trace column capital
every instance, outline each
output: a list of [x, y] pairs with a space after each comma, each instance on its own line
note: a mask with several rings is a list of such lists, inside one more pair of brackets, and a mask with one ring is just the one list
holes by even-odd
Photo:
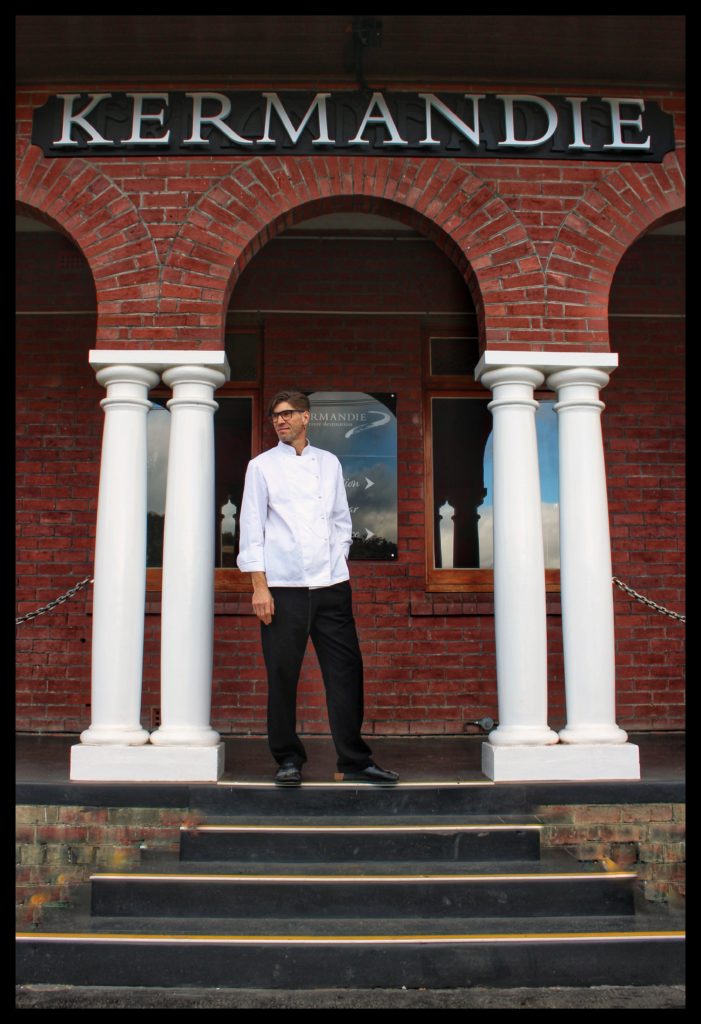
[[521, 404], [525, 403], [536, 408], [538, 404], [533, 398], [533, 390], [542, 385], [545, 377], [542, 372], [534, 368], [517, 364], [489, 369], [481, 373], [480, 382], [494, 393], [494, 400], [490, 405], [490, 409], [497, 404]]
[[193, 368], [200, 367], [223, 373], [226, 381], [230, 378], [230, 370], [225, 350], [154, 349], [144, 350], [118, 350], [96, 349], [89, 352], [89, 364], [97, 371], [108, 367], [124, 365], [140, 366], [161, 375], [164, 371], [175, 367], [188, 366]]
[[555, 406], [556, 411], [564, 410], [568, 408], [583, 406], [593, 406], [603, 411], [604, 403], [599, 400], [598, 394], [609, 383], [610, 377], [609, 373], [599, 368], [589, 367], [572, 367], [549, 374], [546, 380], [546, 386], [558, 394], [558, 402]]
[[148, 411], [151, 407], [147, 392], [159, 382], [159, 374], [149, 369], [130, 363], [121, 364], [105, 366], [97, 370], [96, 379], [107, 390], [107, 396], [99, 403], [105, 411], [113, 407], [128, 407], [141, 406]]
[[221, 367], [217, 368], [209, 365], [184, 363], [170, 366], [164, 369], [162, 373], [163, 382], [171, 388], [177, 385], [186, 384], [205, 385], [215, 390], [226, 382], [228, 376]]
[[487, 349], [482, 354], [475, 368], [475, 378], [481, 380], [486, 371], [516, 367], [528, 367], [540, 371], [545, 377], [569, 369], [597, 369], [610, 376], [618, 365], [618, 355], [614, 353], [573, 351], [567, 350], [544, 351], [494, 350]]
[[96, 379], [104, 387], [117, 383], [137, 384], [145, 386], [149, 389], [159, 382], [159, 374], [153, 370], [142, 366], [137, 363], [125, 362], [96, 367]]

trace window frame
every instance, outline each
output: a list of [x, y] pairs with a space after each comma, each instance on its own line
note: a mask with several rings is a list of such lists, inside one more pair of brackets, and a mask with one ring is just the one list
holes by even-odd
[[[256, 378], [252, 380], [228, 380], [214, 394], [215, 401], [232, 397], [251, 398], [251, 459], [260, 452], [262, 433], [261, 394], [264, 335], [261, 323], [238, 323], [226, 328], [225, 337], [225, 348], [229, 347], [229, 339], [237, 334], [258, 334], [258, 352], [256, 372]], [[250, 574], [233, 567], [220, 567], [214, 566], [214, 591], [218, 594], [250, 594], [252, 588]], [[146, 593], [160, 593], [162, 589], [162, 567], [146, 567]], [[170, 398], [173, 392], [164, 385], [158, 384], [151, 393], [154, 398]]]
[[[474, 341], [477, 332], [472, 333], [464, 320], [459, 323], [443, 325], [439, 328], [424, 328], [422, 337], [423, 359], [424, 489], [425, 523], [425, 591], [431, 593], [492, 593], [494, 589], [494, 573], [492, 568], [462, 568], [444, 569], [435, 567], [434, 541], [435, 537], [433, 483], [433, 437], [432, 404], [435, 397], [454, 398], [470, 398], [491, 400], [490, 392], [472, 375], [431, 375], [430, 348], [431, 339], [463, 337]], [[560, 592], [560, 570], [556, 568], [545, 568], [545, 592]], [[552, 400], [551, 392], [540, 390], [534, 393], [535, 400]]]

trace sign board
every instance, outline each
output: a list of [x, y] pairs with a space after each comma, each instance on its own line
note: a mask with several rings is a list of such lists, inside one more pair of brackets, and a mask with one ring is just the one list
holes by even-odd
[[607, 97], [449, 92], [281, 92], [155, 91], [151, 92], [69, 92], [53, 95], [34, 112], [32, 140], [48, 157], [169, 155], [214, 156], [344, 154], [398, 155], [493, 159], [501, 157], [568, 160], [660, 161], [674, 147], [673, 118], [653, 101], [632, 95]]

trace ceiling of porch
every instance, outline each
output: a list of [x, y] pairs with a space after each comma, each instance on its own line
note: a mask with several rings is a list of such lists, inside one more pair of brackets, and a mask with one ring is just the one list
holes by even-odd
[[685, 87], [685, 15], [677, 15], [319, 15], [20, 15], [16, 17], [16, 78], [19, 85], [34, 83], [199, 82], [315, 85], [321, 80], [353, 88], [361, 79], [370, 86], [408, 85], [422, 81], [469, 84], [491, 81], [510, 84], [573, 82], [679, 88]]

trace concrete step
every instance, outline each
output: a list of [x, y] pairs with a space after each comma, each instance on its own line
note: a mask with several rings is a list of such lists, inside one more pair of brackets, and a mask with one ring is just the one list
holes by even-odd
[[320, 819], [291, 824], [248, 823], [209, 824], [181, 830], [180, 857], [182, 861], [223, 861], [229, 859], [249, 862], [311, 862], [442, 861], [462, 864], [477, 861], [538, 861], [542, 825], [532, 822], [512, 823], [489, 821], [462, 823], [452, 820], [417, 823], [408, 819], [379, 822], [356, 821], [336, 824]]
[[456, 917], [465, 916], [560, 916], [566, 914], [630, 914], [634, 913], [633, 872], [552, 871], [488, 871], [438, 874], [373, 872], [272, 874], [269, 867], [264, 873], [198, 872], [97, 874], [92, 876], [92, 911], [95, 915], [177, 917], [267, 917], [274, 916], [340, 918], [352, 919], [361, 915], [377, 918], [428, 916]]
[[30, 933], [18, 935], [16, 984], [108, 985], [113, 986], [174, 986], [285, 989], [344, 988], [405, 988], [510, 987], [682, 984], [684, 979], [684, 935], [680, 931], [600, 930], [506, 930], [476, 931], [472, 929], [387, 935], [384, 928], [358, 935], [354, 923], [347, 935], [318, 928], [313, 934], [274, 934], [179, 932], [92, 932], [57, 935]]

